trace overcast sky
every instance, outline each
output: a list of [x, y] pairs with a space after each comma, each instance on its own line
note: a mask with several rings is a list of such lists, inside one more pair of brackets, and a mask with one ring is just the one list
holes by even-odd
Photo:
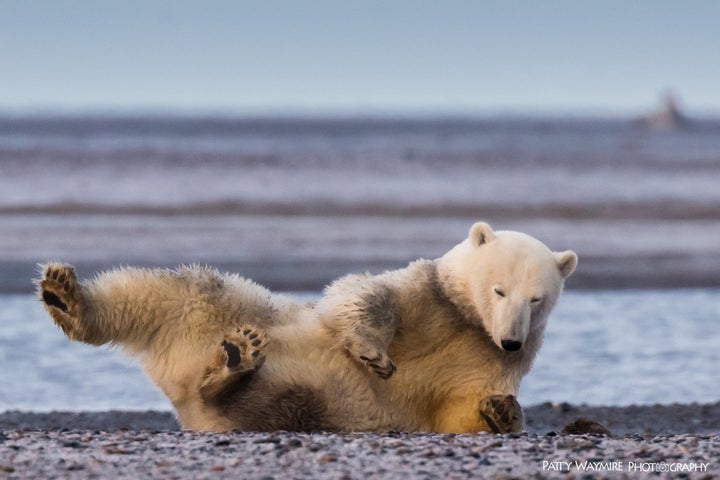
[[671, 87], [689, 110], [720, 113], [720, 1], [436, 1], [328, 1], [48, 0], [0, 0], [0, 110], [47, 109], [198, 109], [243, 112], [282, 111], [503, 112], [629, 112], [653, 107], [662, 91]]

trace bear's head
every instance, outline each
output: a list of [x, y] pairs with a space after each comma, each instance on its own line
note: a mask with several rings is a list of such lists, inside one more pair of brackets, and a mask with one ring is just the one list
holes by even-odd
[[565, 279], [575, 271], [578, 259], [573, 251], [553, 252], [542, 243], [529, 235], [510, 231], [493, 231], [488, 223], [478, 222], [471, 227], [468, 238], [440, 259], [440, 267], [444, 273], [445, 281], [454, 300], [472, 321], [480, 323], [500, 349], [510, 352], [521, 350], [531, 333], [542, 335], [549, 314], [561, 293]]

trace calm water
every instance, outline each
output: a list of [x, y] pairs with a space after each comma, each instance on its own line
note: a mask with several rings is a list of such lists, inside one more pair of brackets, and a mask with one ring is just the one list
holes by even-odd
[[344, 213], [361, 211], [441, 213], [484, 207], [516, 212], [521, 208], [533, 208], [557, 215], [577, 207], [595, 209], [595, 213], [633, 215], [630, 205], [675, 205], [691, 215], [705, 215], [708, 203], [720, 201], [715, 181], [720, 170], [720, 123], [712, 123], [692, 129], [669, 132], [645, 131], [624, 120], [511, 120], [495, 119], [317, 120], [177, 118], [59, 118], [6, 119], [0, 116], [0, 171], [6, 179], [0, 192], [0, 211], [43, 211], [74, 210], [85, 212], [118, 209], [134, 211], [232, 211], [262, 213], [293, 211]]
[[[520, 401], [528, 405], [546, 401], [614, 405], [637, 403], [712, 402], [720, 400], [720, 384], [717, 367], [720, 363], [720, 290], [695, 290], [633, 291], [567, 291], [550, 320], [545, 344], [533, 369], [522, 384]], [[0, 296], [0, 386], [0, 411], [7, 409], [49, 410], [56, 409], [83, 410], [116, 409], [170, 409], [169, 401], [147, 380], [137, 364], [115, 351], [68, 342], [33, 297], [22, 295]]]
[[123, 117], [0, 117], [0, 277], [0, 292], [29, 292], [34, 263], [56, 257], [80, 265], [86, 274], [118, 264], [174, 265], [183, 262], [204, 262], [244, 273], [276, 289], [315, 291], [337, 276], [352, 271], [395, 267], [421, 256], [435, 259], [461, 240], [473, 221], [487, 220], [500, 229], [517, 229], [537, 237], [556, 250], [573, 248], [581, 257], [580, 267], [569, 285], [590, 288], [720, 287], [720, 121], [693, 122], [688, 129], [665, 132], [643, 130], [627, 119], [491, 118], [254, 118], [129, 116]]

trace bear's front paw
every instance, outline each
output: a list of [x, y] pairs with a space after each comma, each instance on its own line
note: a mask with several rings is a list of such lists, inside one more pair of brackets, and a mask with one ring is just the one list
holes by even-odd
[[499, 433], [520, 432], [523, 430], [524, 416], [522, 410], [514, 395], [493, 395], [485, 398], [480, 401], [479, 410], [479, 415], [485, 422], [493, 433]]
[[373, 354], [360, 354], [358, 357], [362, 363], [363, 363], [382, 379], [388, 379], [395, 373], [397, 369], [394, 363], [387, 354], [381, 352], [377, 352]]
[[73, 338], [73, 333], [76, 332], [80, 305], [79, 289], [75, 272], [72, 266], [57, 264], [50, 264], [44, 267], [42, 277], [39, 283], [41, 300], [55, 322], [69, 338]]

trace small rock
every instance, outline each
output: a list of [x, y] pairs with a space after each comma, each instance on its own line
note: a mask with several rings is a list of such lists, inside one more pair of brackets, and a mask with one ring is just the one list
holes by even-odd
[[287, 446], [291, 448], [298, 448], [302, 446], [302, 441], [296, 438], [295, 438], [288, 440]]
[[69, 448], [86, 448], [86, 446], [77, 441], [65, 441], [67, 442], [62, 442], [62, 446]]
[[318, 463], [322, 464], [335, 462], [339, 459], [336, 455], [332, 454], [325, 454], [318, 459]]
[[611, 436], [611, 432], [601, 424], [595, 421], [581, 417], [569, 423], [563, 428], [562, 433], [566, 435], [595, 434]]
[[261, 438], [257, 440], [256, 439], [253, 443], [257, 444], [270, 443], [278, 444], [281, 443], [281, 439], [275, 436], [270, 436], [272, 437]]
[[134, 450], [132, 450], [121, 447], [106, 447], [103, 451], [107, 454], [112, 454], [129, 455], [134, 454], [137, 452]]
[[314, 452], [320, 451], [323, 447], [321, 444], [315, 443], [311, 443], [307, 448], [309, 451]]

